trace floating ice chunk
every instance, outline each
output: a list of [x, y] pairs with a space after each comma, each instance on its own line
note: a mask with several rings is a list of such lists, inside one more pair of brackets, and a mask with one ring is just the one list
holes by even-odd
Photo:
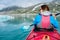
[[0, 15], [0, 22], [6, 21], [11, 19], [15, 19], [14, 18], [13, 16], [5, 15]]
[[30, 28], [30, 26], [24, 26], [23, 29], [27, 29], [26, 30]]

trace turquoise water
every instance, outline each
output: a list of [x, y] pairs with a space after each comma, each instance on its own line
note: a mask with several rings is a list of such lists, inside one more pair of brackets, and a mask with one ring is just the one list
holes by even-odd
[[[27, 36], [32, 28], [33, 27], [31, 27], [27, 29], [22, 28], [25, 26], [29, 27], [27, 26], [31, 24], [33, 20], [32, 21], [33, 17], [33, 16], [28, 17], [30, 18], [24, 17], [17, 17], [17, 18], [6, 21], [0, 22], [0, 40], [25, 40]], [[59, 31], [57, 32], [60, 32], [59, 28], [60, 30], [60, 26], [57, 30]], [[59, 21], [59, 18], [57, 18], [58, 20]], [[59, 24], [60, 24], [60, 23], [59, 23]]]

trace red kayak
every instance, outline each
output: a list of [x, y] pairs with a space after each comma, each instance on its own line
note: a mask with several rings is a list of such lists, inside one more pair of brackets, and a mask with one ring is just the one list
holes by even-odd
[[60, 40], [60, 34], [56, 31], [58, 30], [50, 31], [39, 31], [35, 32], [33, 29], [26, 39], [27, 40]]

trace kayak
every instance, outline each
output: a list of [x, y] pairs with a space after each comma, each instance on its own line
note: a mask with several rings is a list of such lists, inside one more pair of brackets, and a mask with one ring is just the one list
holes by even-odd
[[55, 29], [52, 31], [39, 31], [35, 32], [34, 29], [33, 29], [27, 37], [26, 40], [60, 40], [60, 35], [56, 29]]

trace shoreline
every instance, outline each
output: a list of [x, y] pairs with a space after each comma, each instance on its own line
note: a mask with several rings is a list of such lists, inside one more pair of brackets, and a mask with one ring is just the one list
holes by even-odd
[[33, 13], [34, 14], [30, 13], [24, 13], [22, 14], [0, 14], [0, 15], [4, 15], [13, 16], [26, 16], [37, 15]]

